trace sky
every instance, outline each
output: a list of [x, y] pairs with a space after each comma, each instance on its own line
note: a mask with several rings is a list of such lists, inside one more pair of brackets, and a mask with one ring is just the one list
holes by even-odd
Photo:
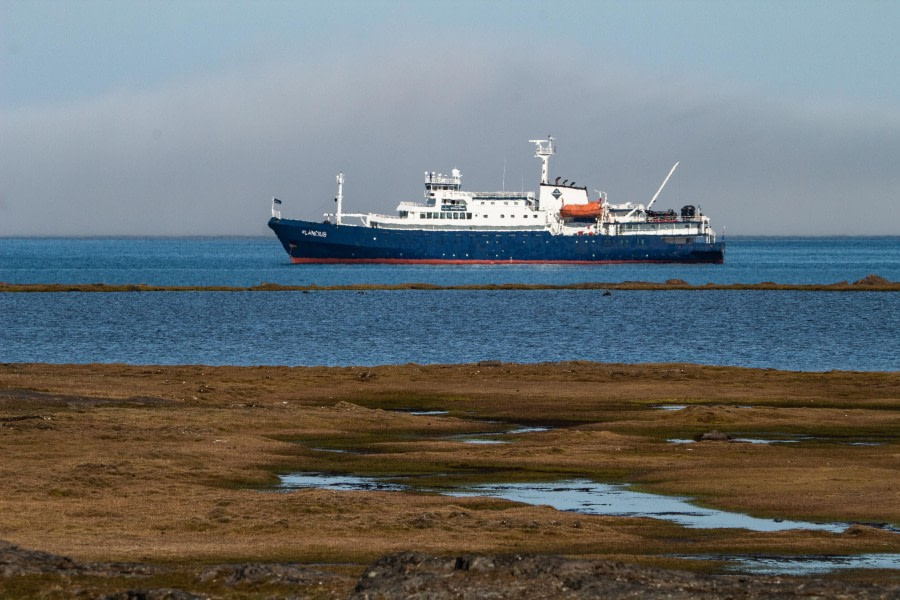
[[541, 167], [528, 140], [553, 135], [558, 142], [549, 173], [607, 193], [612, 202], [648, 202], [675, 161], [681, 163], [654, 208], [700, 205], [716, 230], [738, 235], [900, 235], [900, 37], [900, 1], [667, 1], [343, 0], [316, 1], [158, 0], [0, 0], [0, 236], [159, 235], [267, 235], [272, 196], [282, 199], [283, 217], [318, 219], [334, 209], [335, 174], [345, 172], [344, 211], [392, 214], [399, 202], [422, 199], [424, 171], [462, 170], [464, 190], [536, 190]]

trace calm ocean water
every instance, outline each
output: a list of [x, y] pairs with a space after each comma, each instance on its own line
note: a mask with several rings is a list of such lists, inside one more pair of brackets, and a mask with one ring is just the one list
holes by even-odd
[[365, 365], [403, 363], [457, 363], [491, 359], [532, 362], [578, 359], [617, 362], [650, 362], [667, 361], [809, 370], [897, 370], [900, 366], [900, 296], [891, 292], [828, 293], [773, 291], [620, 291], [604, 297], [600, 291], [569, 290], [439, 291], [410, 290], [365, 292], [207, 292], [0, 294], [0, 362], [195, 364]]
[[431, 283], [435, 284], [528, 283], [562, 284], [586, 282], [659, 281], [677, 277], [692, 284], [777, 282], [782, 283], [831, 283], [857, 280], [873, 273], [894, 281], [900, 281], [900, 237], [774, 238], [729, 237], [725, 265], [599, 265], [595, 266], [525, 265], [429, 266], [357, 265], [292, 265], [274, 235], [270, 237], [242, 238], [0, 238], [0, 281], [15, 283], [139, 283], [163, 285], [219, 285], [250, 286], [265, 282], [302, 285], [326, 285], [356, 283]]
[[[0, 294], [0, 361], [60, 363], [358, 365], [402, 363], [451, 363], [493, 359], [526, 362], [580, 359], [617, 362], [683, 362], [806, 370], [897, 370], [900, 366], [900, 294], [752, 291], [617, 291], [608, 297], [597, 291], [570, 290], [514, 291], [408, 291], [385, 292], [245, 292]], [[118, 239], [0, 239], [0, 281], [26, 283], [138, 283], [184, 285], [326, 284], [425, 282], [440, 284], [513, 282], [534, 283], [615, 282], [629, 280], [662, 281], [675, 277], [694, 283], [731, 282], [828, 283], [857, 280], [871, 273], [900, 281], [900, 238], [735, 238], [730, 241], [726, 265], [486, 266], [292, 266], [274, 238]]]

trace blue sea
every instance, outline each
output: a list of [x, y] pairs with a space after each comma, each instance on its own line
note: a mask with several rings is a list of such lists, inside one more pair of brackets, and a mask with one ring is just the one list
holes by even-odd
[[[408, 290], [400, 291], [53, 293], [0, 293], [0, 362], [11, 362], [251, 365], [365, 365], [407, 363], [451, 363], [491, 360], [523, 362], [590, 360], [609, 362], [683, 362], [813, 371], [841, 370], [896, 371], [900, 365], [900, 294], [887, 292], [701, 291], [614, 291], [610, 297], [590, 290], [506, 290], [502, 291]], [[857, 280], [871, 274], [900, 282], [900, 237], [770, 238], [737, 237], [729, 239], [725, 265], [528, 265], [464, 266], [292, 265], [275, 238], [0, 238], [0, 281], [15, 283], [124, 283], [250, 286], [265, 282], [293, 285], [428, 283], [444, 285], [498, 283], [562, 284], [588, 282], [661, 281], [677, 277], [691, 283], [831, 283]]]
[[500, 283], [563, 284], [589, 282], [658, 281], [679, 277], [692, 284], [719, 283], [756, 283], [767, 281], [789, 284], [826, 283], [857, 280], [873, 273], [893, 281], [900, 281], [900, 237], [836, 237], [830, 238], [728, 237], [725, 265], [622, 264], [618, 265], [477, 265], [473, 266], [347, 265], [292, 265], [274, 235], [270, 237], [224, 238], [0, 238], [0, 281], [10, 283], [80, 283], [253, 286], [264, 281], [288, 285], [383, 284], [419, 282], [444, 285]]

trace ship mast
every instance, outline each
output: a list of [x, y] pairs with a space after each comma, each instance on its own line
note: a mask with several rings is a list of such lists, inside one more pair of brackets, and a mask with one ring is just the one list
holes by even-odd
[[336, 224], [341, 226], [342, 222], [342, 205], [343, 195], [342, 191], [343, 189], [344, 177], [341, 171], [336, 177], [336, 181], [338, 185], [338, 189], [337, 194], [335, 200], [337, 204], [336, 211]]
[[554, 138], [549, 135], [547, 140], [529, 140], [529, 142], [536, 144], [535, 157], [540, 158], [542, 162], [541, 177], [541, 184], [548, 184], [549, 180], [549, 166], [548, 168], [549, 157], [553, 155], [555, 150], [554, 145]]

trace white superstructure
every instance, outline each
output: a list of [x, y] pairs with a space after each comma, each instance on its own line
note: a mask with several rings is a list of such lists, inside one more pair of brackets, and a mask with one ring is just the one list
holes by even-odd
[[554, 235], [596, 235], [611, 236], [644, 235], [664, 236], [672, 242], [703, 237], [707, 243], [715, 242], [715, 235], [706, 216], [692, 205], [684, 206], [678, 215], [673, 211], [654, 211], [650, 209], [678, 165], [673, 167], [648, 205], [628, 203], [611, 205], [604, 192], [597, 191], [597, 200], [590, 201], [587, 186], [576, 186], [576, 182], [558, 177], [550, 182], [549, 159], [555, 152], [554, 137], [543, 140], [530, 140], [535, 146], [535, 157], [541, 159], [541, 178], [539, 192], [471, 192], [461, 190], [461, 171], [455, 168], [448, 174], [425, 172], [424, 202], [401, 202], [396, 209], [396, 215], [358, 214], [342, 214], [341, 209], [343, 194], [343, 174], [338, 176], [338, 211], [324, 216], [329, 220], [341, 225], [344, 217], [360, 218], [363, 226], [386, 229], [479, 231], [512, 231], [545, 230]]

